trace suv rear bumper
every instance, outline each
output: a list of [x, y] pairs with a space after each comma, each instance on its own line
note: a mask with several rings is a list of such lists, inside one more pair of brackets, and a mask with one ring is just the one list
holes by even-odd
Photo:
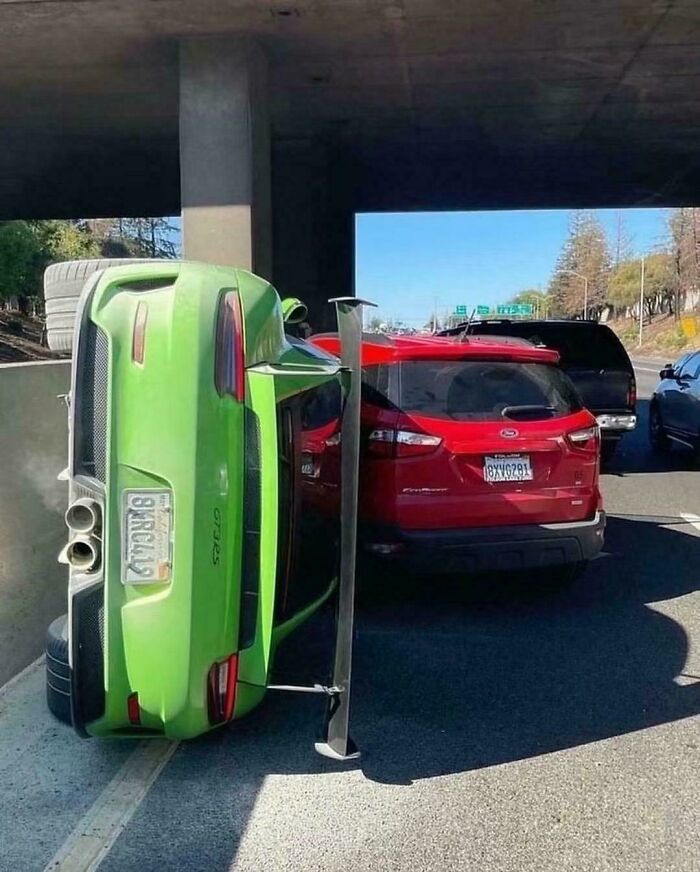
[[625, 412], [603, 413], [596, 413], [596, 418], [601, 434], [602, 440], [618, 440], [626, 433], [635, 429], [637, 422], [637, 417], [634, 412]]
[[604, 541], [605, 513], [600, 510], [592, 519], [579, 522], [539, 525], [513, 525], [507, 526], [441, 530], [403, 530], [391, 527], [368, 527], [361, 531], [363, 547], [365, 551], [416, 569], [443, 573], [456, 572], [507, 572], [566, 565], [590, 560], [600, 552]]

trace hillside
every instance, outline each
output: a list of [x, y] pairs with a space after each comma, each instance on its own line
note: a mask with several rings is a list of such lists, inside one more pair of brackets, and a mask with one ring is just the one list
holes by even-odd
[[[643, 341], [641, 347], [638, 342], [639, 334], [639, 325], [637, 320], [622, 318], [608, 321], [608, 326], [616, 332], [625, 346], [629, 353], [665, 358], [671, 361], [677, 358], [683, 351], [700, 348], [700, 330], [695, 337], [690, 338], [685, 335], [682, 325], [671, 316], [667, 315], [654, 316], [651, 324], [645, 322], [643, 330]], [[700, 325], [700, 320], [690, 314], [688, 326], [696, 325], [696, 330]]]
[[43, 319], [21, 315], [16, 312], [8, 312], [0, 311], [0, 364], [32, 361], [48, 359], [59, 359], [62, 355], [53, 352], [41, 344], [44, 324]]

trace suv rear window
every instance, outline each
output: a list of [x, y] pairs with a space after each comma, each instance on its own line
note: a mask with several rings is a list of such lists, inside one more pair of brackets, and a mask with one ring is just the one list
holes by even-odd
[[593, 324], [545, 322], [524, 322], [505, 324], [475, 323], [470, 328], [470, 333], [481, 335], [508, 335], [523, 338], [535, 344], [540, 344], [559, 351], [561, 366], [566, 369], [622, 369], [628, 372], [631, 368], [627, 353], [618, 338], [611, 329], [604, 325]]
[[403, 412], [431, 417], [464, 421], [543, 420], [573, 413], [582, 409], [581, 401], [571, 381], [560, 369], [549, 364], [490, 361], [410, 361], [401, 363], [400, 376], [400, 405]]

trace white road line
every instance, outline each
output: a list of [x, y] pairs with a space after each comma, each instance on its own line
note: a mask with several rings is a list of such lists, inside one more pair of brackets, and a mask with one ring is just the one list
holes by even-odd
[[141, 741], [137, 747], [76, 826], [64, 843], [45, 867], [45, 872], [93, 872], [107, 855], [155, 781], [174, 753], [180, 743], [157, 739]]
[[700, 533], [700, 515], [692, 513], [682, 513], [681, 511], [680, 516], [681, 518], [692, 525]]

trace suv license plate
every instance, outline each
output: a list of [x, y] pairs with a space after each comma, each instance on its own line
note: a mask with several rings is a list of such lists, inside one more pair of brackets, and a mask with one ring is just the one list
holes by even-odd
[[170, 490], [126, 490], [123, 495], [122, 530], [122, 584], [146, 584], [166, 582], [171, 579], [172, 527], [172, 494]]
[[488, 483], [529, 481], [534, 478], [529, 455], [496, 455], [485, 457], [483, 470], [484, 480]]

